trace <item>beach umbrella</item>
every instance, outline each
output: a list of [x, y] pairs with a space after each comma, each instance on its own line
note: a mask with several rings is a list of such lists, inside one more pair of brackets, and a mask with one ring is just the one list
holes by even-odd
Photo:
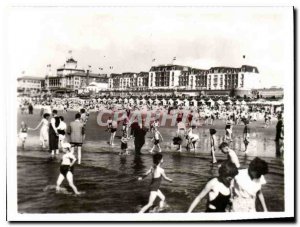
[[117, 99], [115, 98], [111, 101], [114, 103], [118, 102], [117, 101]]

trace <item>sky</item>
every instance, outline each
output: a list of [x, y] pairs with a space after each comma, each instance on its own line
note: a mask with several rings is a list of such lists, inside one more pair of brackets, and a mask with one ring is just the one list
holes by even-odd
[[[72, 57], [78, 61], [78, 66], [87, 69], [89, 64], [93, 73], [115, 73], [148, 71], [152, 65], [167, 64], [171, 63], [190, 66], [203, 69], [219, 66], [239, 67], [243, 64], [257, 66], [261, 76], [262, 87], [282, 86], [287, 77], [293, 77], [287, 69], [293, 59], [293, 33], [292, 8], [284, 8], [274, 7], [270, 8], [242, 7], [210, 7], [147, 7], [64, 7], [12, 7], [8, 12], [6, 24], [6, 37], [9, 66], [9, 73], [16, 77], [22, 76], [22, 72], [25, 71], [24, 75], [43, 77], [47, 74], [47, 65], [50, 64], [54, 75], [57, 68], [63, 65], [70, 55], [68, 51], [72, 50]], [[113, 66], [113, 70], [109, 70], [109, 66]], [[173, 57], [176, 57], [176, 61], [172, 62]], [[98, 70], [103, 67], [103, 71]], [[151, 61], [155, 58], [155, 62]]]

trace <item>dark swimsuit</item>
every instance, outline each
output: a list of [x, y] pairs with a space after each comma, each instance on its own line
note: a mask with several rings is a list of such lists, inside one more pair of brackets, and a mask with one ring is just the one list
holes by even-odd
[[[225, 212], [225, 210], [230, 201], [231, 194], [225, 196], [219, 192], [218, 196], [213, 200], [212, 201], [208, 201], [207, 206], [206, 212]], [[214, 206], [217, 209], [213, 209], [209, 207], [210, 204]]]
[[65, 178], [69, 170], [70, 171], [73, 173], [74, 169], [73, 165], [71, 168], [70, 165], [61, 165], [60, 168], [60, 172]]
[[160, 178], [154, 178], [153, 176], [150, 186], [150, 191], [157, 191], [159, 188], [161, 184], [162, 176], [158, 177]]

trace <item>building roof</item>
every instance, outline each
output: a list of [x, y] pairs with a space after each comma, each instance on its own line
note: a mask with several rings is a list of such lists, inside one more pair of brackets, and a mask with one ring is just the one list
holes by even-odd
[[44, 78], [32, 76], [21, 76], [23, 77], [18, 77], [17, 80], [27, 79], [34, 80], [44, 80]]

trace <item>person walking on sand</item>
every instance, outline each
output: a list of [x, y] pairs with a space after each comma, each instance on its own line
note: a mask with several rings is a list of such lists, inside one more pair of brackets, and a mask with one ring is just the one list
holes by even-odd
[[165, 173], [164, 169], [161, 166], [163, 162], [163, 158], [162, 154], [158, 153], [153, 155], [153, 166], [147, 171], [143, 177], [139, 177], [138, 180], [140, 181], [142, 180], [150, 174], [152, 174], [152, 180], [150, 186], [150, 194], [148, 203], [138, 212], [141, 213], [145, 213], [153, 204], [157, 196], [159, 197], [161, 201], [160, 200], [159, 206], [160, 210], [163, 209], [165, 201], [165, 197], [159, 188], [160, 188], [162, 178], [172, 183], [172, 179], [168, 178]]
[[75, 120], [71, 122], [69, 127], [68, 129], [68, 133], [70, 136], [71, 151], [74, 152], [75, 147], [77, 147], [78, 159], [78, 164], [81, 164], [81, 154], [82, 146], [84, 138], [84, 124], [80, 121], [81, 115], [82, 114], [78, 113], [75, 115]]
[[60, 168], [60, 173], [57, 180], [56, 187], [56, 191], [59, 192], [61, 188], [60, 187], [60, 186], [65, 178], [66, 178], [69, 184], [69, 185], [73, 190], [75, 194], [79, 195], [80, 193], [75, 185], [74, 186], [73, 177], [74, 165], [76, 161], [76, 159], [73, 153], [72, 151], [71, 153], [71, 145], [68, 143], [64, 143], [63, 142], [62, 147], [64, 154], [62, 157], [62, 160]]

